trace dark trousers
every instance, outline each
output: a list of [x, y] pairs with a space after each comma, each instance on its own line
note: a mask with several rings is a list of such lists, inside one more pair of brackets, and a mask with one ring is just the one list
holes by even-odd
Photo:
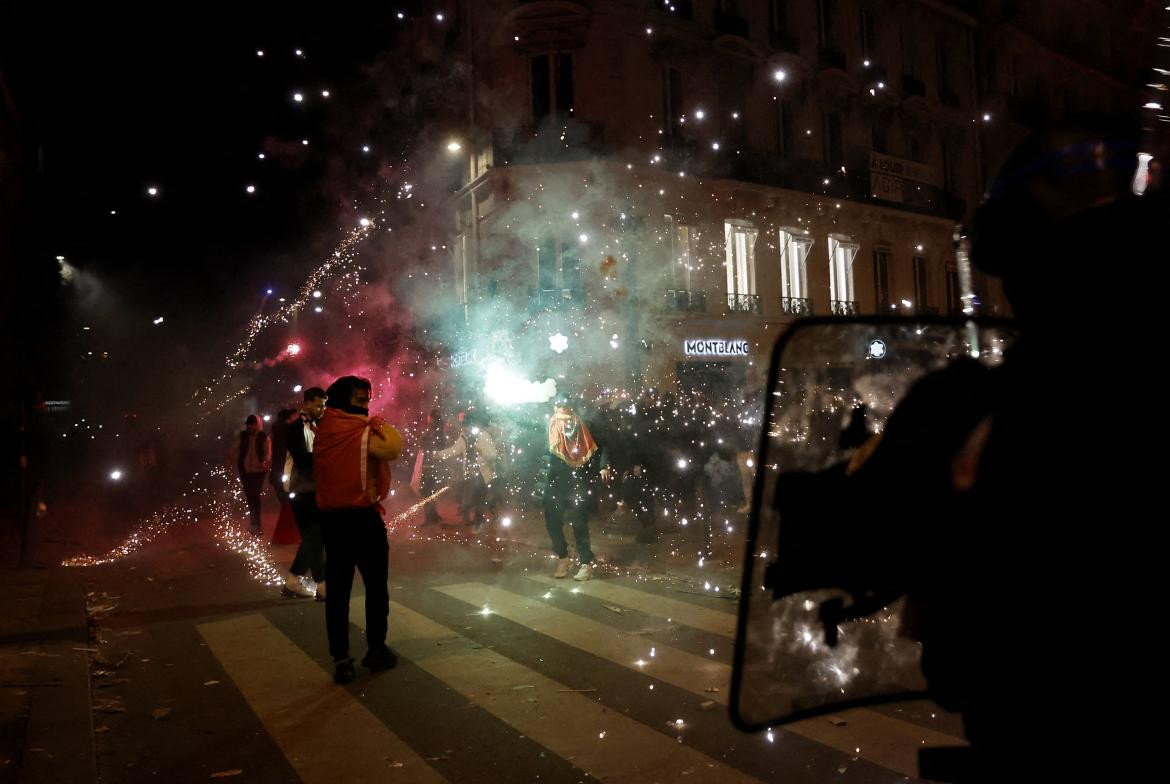
[[375, 507], [322, 511], [321, 524], [325, 545], [327, 590], [326, 599], [326, 622], [330, 652], [335, 661], [346, 659], [349, 653], [349, 609], [355, 566], [361, 574], [366, 591], [365, 602], [366, 637], [368, 647], [372, 650], [384, 647], [388, 629], [389, 598], [388, 593], [388, 543], [382, 518]]
[[300, 576], [308, 572], [315, 581], [325, 580], [325, 554], [320, 515], [313, 492], [298, 492], [290, 501], [297, 527], [302, 540], [290, 569], [291, 574]]
[[266, 472], [244, 472], [240, 476], [251, 519], [251, 527], [255, 530], [261, 529], [261, 496], [267, 476]]
[[561, 559], [568, 556], [568, 548], [564, 530], [564, 523], [567, 519], [571, 524], [581, 564], [593, 563], [594, 555], [591, 549], [590, 533], [588, 519], [588, 508], [582, 500], [561, 496], [547, 499], [544, 505], [545, 520], [554, 553]]

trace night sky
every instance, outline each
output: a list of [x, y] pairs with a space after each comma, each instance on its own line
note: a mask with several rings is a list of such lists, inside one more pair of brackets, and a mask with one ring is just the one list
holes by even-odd
[[[387, 147], [399, 130], [380, 104], [376, 61], [410, 25], [434, 22], [413, 17], [412, 3], [358, 3], [297, 9], [275, 4], [170, 7], [79, 4], [66, 10], [46, 3], [5, 4], [0, 11], [1, 62], [26, 134], [41, 162], [41, 176], [29, 194], [37, 227], [23, 253], [42, 279], [57, 277], [55, 255], [64, 255], [87, 282], [55, 300], [61, 312], [42, 328], [63, 355], [48, 385], [68, 383], [70, 359], [90, 341], [109, 341], [91, 347], [137, 355], [134, 366], [164, 373], [168, 362], [204, 361], [236, 336], [226, 325], [242, 325], [269, 285], [286, 293], [336, 240], [356, 197], [376, 186], [379, 168], [395, 155]], [[99, 320], [90, 334], [78, 335], [79, 325]]]

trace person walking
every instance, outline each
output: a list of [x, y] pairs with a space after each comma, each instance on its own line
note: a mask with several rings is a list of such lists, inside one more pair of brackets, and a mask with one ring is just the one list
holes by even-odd
[[298, 419], [289, 425], [286, 442], [287, 456], [283, 470], [290, 502], [301, 541], [282, 588], [282, 596], [315, 596], [318, 601], [325, 601], [326, 593], [325, 555], [313, 468], [313, 450], [317, 425], [324, 413], [326, 398], [325, 391], [319, 387], [312, 387], [304, 391], [304, 400]]
[[548, 424], [548, 448], [540, 481], [544, 491], [543, 510], [552, 548], [558, 559], [557, 568], [553, 576], [557, 578], [567, 577], [571, 566], [564, 529], [566, 520], [571, 524], [581, 566], [573, 578], [580, 581], [592, 579], [596, 554], [591, 549], [589, 517], [596, 505], [598, 494], [596, 478], [609, 482], [610, 474], [607, 455], [596, 442], [588, 425], [575, 411], [571, 399], [562, 393], [554, 399], [554, 413]]
[[250, 516], [250, 533], [254, 535], [262, 535], [261, 516], [261, 497], [271, 462], [271, 442], [263, 431], [260, 418], [253, 413], [247, 417], [244, 430], [240, 432], [236, 458], [237, 467]]

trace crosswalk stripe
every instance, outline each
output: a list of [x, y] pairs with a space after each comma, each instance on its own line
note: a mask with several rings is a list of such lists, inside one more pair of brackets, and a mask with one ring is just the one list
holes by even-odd
[[672, 598], [615, 584], [609, 581], [595, 580], [567, 585], [565, 581], [542, 575], [530, 575], [528, 579], [542, 584], [570, 590], [624, 607], [651, 615], [669, 618], [673, 622], [729, 638], [734, 638], [736, 629], [736, 615]]
[[[399, 654], [526, 736], [599, 781], [675, 781], [751, 783], [759, 781], [612, 710], [519, 663], [505, 657], [398, 603], [391, 603], [391, 640]], [[350, 621], [364, 627], [364, 610], [359, 601], [351, 603]]]
[[345, 690], [334, 685], [325, 671], [262, 615], [254, 614], [197, 625], [198, 631], [305, 784], [344, 782], [394, 782], [413, 784], [439, 784], [446, 780]]
[[[482, 583], [464, 583], [437, 587], [433, 589], [474, 607], [481, 608], [577, 649], [722, 704], [727, 705], [731, 669], [727, 664], [625, 633], [592, 619], [550, 606], [543, 600], [518, 594]], [[784, 725], [782, 729], [905, 775], [916, 776], [918, 748], [955, 745], [960, 739], [864, 709], [850, 709], [836, 715], [837, 722], [816, 718]], [[716, 654], [729, 658], [729, 651], [716, 650]]]
[[650, 642], [641, 636], [621, 632], [603, 623], [551, 606], [545, 600], [524, 596], [482, 582], [435, 586], [436, 590], [475, 607], [488, 608], [490, 612], [525, 626], [537, 632], [578, 649], [723, 704], [727, 702], [727, 688], [730, 682], [731, 667], [713, 658], [695, 655], [669, 646]]

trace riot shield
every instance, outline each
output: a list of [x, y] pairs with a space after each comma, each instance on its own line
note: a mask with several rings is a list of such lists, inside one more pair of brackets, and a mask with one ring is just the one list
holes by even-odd
[[870, 592], [857, 591], [857, 571], [881, 575], [880, 551], [844, 554], [859, 544], [851, 534], [866, 524], [866, 509], [876, 505], [915, 504], [917, 499], [884, 497], [879, 487], [872, 498], [854, 499], [847, 509], [839, 483], [872, 445], [896, 406], [918, 379], [966, 357], [990, 366], [1000, 363], [1015, 334], [1009, 321], [883, 318], [846, 319], [828, 318], [797, 321], [780, 339], [772, 355], [765, 423], [759, 448], [737, 630], [731, 700], [732, 719], [742, 730], [756, 730], [847, 708], [925, 696], [925, 683], [920, 670], [920, 644], [902, 633], [903, 598], [895, 591], [883, 594], [879, 578]]

